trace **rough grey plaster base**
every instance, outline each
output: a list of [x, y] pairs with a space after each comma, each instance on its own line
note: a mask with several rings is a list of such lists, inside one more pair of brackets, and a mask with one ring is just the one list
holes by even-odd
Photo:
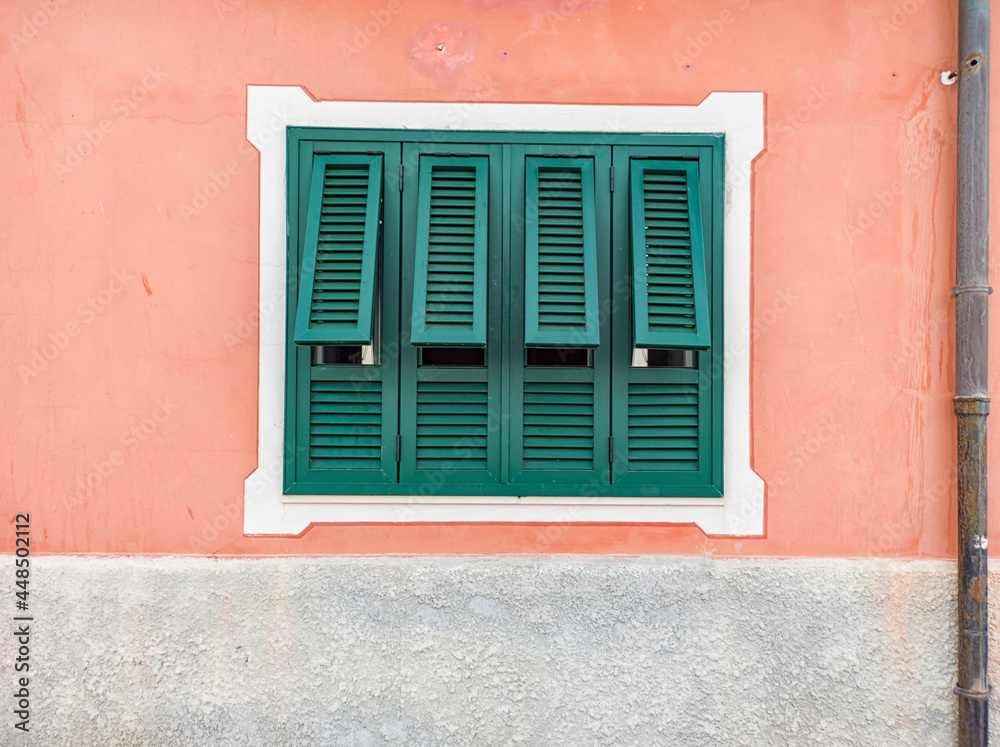
[[[232, 560], [181, 558], [92, 558], [34, 557], [32, 579], [31, 736], [25, 737], [11, 727], [14, 637], [2, 636], [3, 744], [60, 745], [643, 745], [950, 745], [955, 743], [955, 575], [952, 563], [824, 560], [754, 561], [677, 558], [296, 558]], [[2, 558], [4, 589], [14, 588], [10, 556]]]

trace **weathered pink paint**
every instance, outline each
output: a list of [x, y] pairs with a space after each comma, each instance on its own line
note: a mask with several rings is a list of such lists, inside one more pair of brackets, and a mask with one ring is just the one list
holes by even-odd
[[473, 63], [478, 43], [477, 34], [473, 26], [466, 23], [442, 21], [428, 24], [420, 30], [413, 42], [411, 54], [411, 62], [415, 70], [431, 79], [440, 87], [453, 84], [460, 73]]
[[[801, 3], [740, 0], [597, 2], [498, 0], [327, 3], [230, 0], [187, 4], [8, 0], [0, 78], [7, 115], [0, 127], [3, 179], [0, 183], [0, 320], [7, 364], [0, 388], [3, 428], [0, 488], [6, 513], [31, 511], [37, 551], [115, 553], [678, 553], [726, 555], [948, 557], [955, 553], [954, 420], [951, 410], [956, 89], [940, 83], [956, 56], [954, 9], [950, 3], [829, 0]], [[612, 525], [322, 526], [297, 539], [247, 539], [241, 535], [243, 480], [256, 466], [258, 156], [245, 140], [247, 84], [303, 85], [318, 99], [694, 105], [712, 91], [762, 90], [767, 93], [767, 148], [754, 170], [753, 328], [738, 345], [752, 340], [754, 467], [767, 480], [767, 538], [738, 541], [707, 538], [693, 527]]]

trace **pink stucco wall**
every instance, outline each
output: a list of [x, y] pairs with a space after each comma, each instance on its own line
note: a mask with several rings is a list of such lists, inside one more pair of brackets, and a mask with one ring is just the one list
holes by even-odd
[[[0, 347], [6, 362], [0, 387], [0, 495], [7, 513], [31, 511], [37, 552], [164, 553], [428, 553], [565, 552], [948, 557], [954, 553], [954, 419], [951, 415], [956, 87], [942, 85], [940, 72], [956, 67], [955, 3], [938, 0], [825, 0], [799, 3], [759, 0], [445, 0], [425, 1], [207, 0], [195, 3], [135, 3], [118, 0], [6, 0], [1, 25], [5, 38], [0, 56]], [[739, 541], [708, 538], [693, 526], [383, 525], [314, 527], [297, 540], [242, 537], [242, 484], [256, 462], [258, 157], [245, 138], [247, 84], [301, 85], [319, 99], [694, 105], [712, 91], [766, 92], [766, 147], [754, 173], [752, 382], [754, 467], [767, 481], [766, 538]], [[1, 533], [0, 549], [13, 547], [12, 533]]]

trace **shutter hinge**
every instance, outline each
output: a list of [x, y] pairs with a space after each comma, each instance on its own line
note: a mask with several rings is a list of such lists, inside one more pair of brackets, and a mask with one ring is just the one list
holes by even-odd
[[401, 460], [401, 434], [396, 434], [396, 459], [397, 465]]
[[404, 176], [404, 168], [402, 164], [399, 164], [399, 191], [403, 192]]
[[615, 184], [614, 175], [614, 167], [613, 164], [610, 168], [610, 192], [613, 193]]
[[614, 441], [613, 437], [609, 437], [609, 464], [614, 463]]

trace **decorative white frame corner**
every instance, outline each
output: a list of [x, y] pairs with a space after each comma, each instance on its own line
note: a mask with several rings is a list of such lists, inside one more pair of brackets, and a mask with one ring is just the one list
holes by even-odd
[[[285, 86], [248, 86], [247, 138], [260, 152], [260, 299], [258, 467], [245, 481], [244, 533], [251, 535], [298, 535], [312, 523], [373, 522], [598, 522], [695, 524], [709, 535], [760, 536], [764, 527], [764, 484], [750, 464], [751, 193], [752, 161], [764, 148], [764, 96], [761, 92], [713, 93], [697, 106], [611, 106], [462, 103], [319, 102], [312, 99], [302, 88]], [[286, 128], [292, 126], [399, 129], [693, 133], [725, 133], [726, 169], [724, 228], [725, 337], [724, 358], [724, 498], [703, 498], [483, 496], [285, 496], [282, 491], [285, 346], [286, 228]]]

